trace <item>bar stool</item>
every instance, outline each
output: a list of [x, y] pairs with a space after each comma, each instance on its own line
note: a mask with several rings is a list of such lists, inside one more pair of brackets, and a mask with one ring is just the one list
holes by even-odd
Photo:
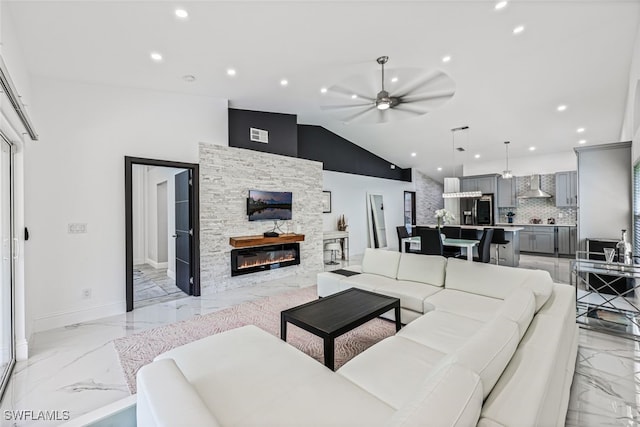
[[495, 254], [496, 261], [496, 265], [498, 265], [500, 260], [499, 253], [500, 245], [504, 245], [510, 243], [510, 241], [505, 239], [505, 233], [504, 229], [500, 228], [495, 228], [494, 230], [493, 237], [491, 241], [492, 244], [496, 244], [496, 256]]
[[338, 252], [341, 248], [339, 243], [337, 242], [330, 242], [326, 244], [325, 245], [325, 250], [330, 251], [331, 251], [331, 257], [330, 261], [325, 263], [327, 265], [338, 265], [339, 263], [335, 261], [336, 257], [336, 252]]

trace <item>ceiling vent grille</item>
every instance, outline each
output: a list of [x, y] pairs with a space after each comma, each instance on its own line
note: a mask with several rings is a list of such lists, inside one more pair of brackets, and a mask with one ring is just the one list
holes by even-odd
[[254, 128], [250, 128], [250, 140], [253, 141], [267, 144], [268, 142], [268, 131], [260, 129]]

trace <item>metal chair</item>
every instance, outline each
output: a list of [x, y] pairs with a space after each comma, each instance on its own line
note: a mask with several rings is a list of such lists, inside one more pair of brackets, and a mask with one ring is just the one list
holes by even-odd
[[434, 228], [422, 227], [417, 227], [415, 233], [420, 239], [420, 251], [417, 253], [428, 255], [443, 255], [443, 246], [442, 241], [439, 230]]
[[330, 242], [326, 244], [325, 245], [325, 250], [330, 251], [331, 251], [331, 257], [329, 262], [325, 262], [326, 265], [337, 265], [340, 263], [336, 262], [336, 253], [341, 250], [340, 243], [336, 242]]
[[500, 228], [494, 228], [493, 237], [491, 243], [496, 245], [495, 257], [496, 261], [495, 264], [498, 265], [500, 260], [500, 245], [505, 245], [511, 242], [505, 238], [505, 233], [504, 229]]
[[493, 236], [494, 230], [495, 229], [485, 228], [481, 239], [478, 245], [478, 257], [473, 257], [473, 261], [477, 262], [488, 263], [490, 262], [491, 254], [491, 244]]

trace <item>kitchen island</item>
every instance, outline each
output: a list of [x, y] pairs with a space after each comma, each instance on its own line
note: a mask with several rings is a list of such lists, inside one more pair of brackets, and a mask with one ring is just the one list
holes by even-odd
[[577, 242], [577, 229], [576, 224], [507, 224], [511, 226], [521, 227], [520, 238], [520, 251], [544, 255], [574, 257], [576, 252]]
[[[499, 246], [499, 264], [518, 268], [520, 256], [520, 239], [519, 232], [525, 228], [518, 225], [499, 225], [493, 226], [448, 224], [445, 226], [458, 227], [463, 229], [476, 230], [476, 234], [478, 241], [481, 237], [483, 228], [500, 228], [505, 230], [505, 240], [509, 241], [509, 243], [500, 245], [494, 244], [491, 245], [491, 263], [496, 263], [496, 246]], [[420, 225], [427, 227], [436, 227], [435, 223], [426, 225]]]

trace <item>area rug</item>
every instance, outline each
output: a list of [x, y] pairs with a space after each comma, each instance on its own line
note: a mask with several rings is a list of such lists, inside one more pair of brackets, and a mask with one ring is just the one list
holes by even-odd
[[[129, 389], [132, 394], [136, 393], [136, 373], [143, 366], [149, 363], [158, 355], [178, 346], [218, 333], [246, 325], [253, 324], [278, 337], [280, 333], [280, 311], [317, 299], [316, 286], [314, 286], [242, 304], [209, 314], [196, 317], [192, 319], [152, 329], [133, 335], [116, 339], [114, 343], [125, 377]], [[395, 334], [395, 323], [377, 318], [337, 338], [335, 342], [335, 368], [337, 369], [355, 356], [379, 341]], [[322, 339], [288, 323], [287, 342], [323, 364], [323, 343]]]

